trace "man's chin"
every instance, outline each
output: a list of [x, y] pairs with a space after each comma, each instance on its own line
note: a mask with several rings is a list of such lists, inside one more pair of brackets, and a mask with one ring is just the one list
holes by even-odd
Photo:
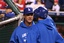
[[29, 21], [29, 23], [32, 23], [32, 21]]
[[28, 22], [31, 23], [32, 23], [32, 21]]

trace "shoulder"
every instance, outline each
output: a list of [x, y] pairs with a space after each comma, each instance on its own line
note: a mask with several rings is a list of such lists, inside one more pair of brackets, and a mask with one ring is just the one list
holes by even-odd
[[43, 26], [44, 27], [46, 26], [42, 23], [39, 23], [35, 24], [35, 26], [39, 27]]
[[38, 31], [46, 28], [46, 26], [44, 24], [38, 23], [35, 25], [36, 30], [38, 30]]
[[11, 12], [7, 14], [15, 15], [15, 13], [13, 12]]
[[38, 29], [37, 25], [36, 24], [32, 26], [32, 30], [37, 31]]

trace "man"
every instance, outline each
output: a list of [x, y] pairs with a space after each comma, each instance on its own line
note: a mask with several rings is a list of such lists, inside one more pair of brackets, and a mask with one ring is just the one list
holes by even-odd
[[10, 18], [15, 17], [15, 14], [9, 6], [6, 6], [6, 7], [5, 11], [0, 14], [3, 15], [3, 20], [6, 20]]
[[5, 19], [9, 19], [10, 18], [15, 17], [15, 14], [12, 10], [10, 6], [7, 6], [5, 12]]
[[54, 5], [52, 6], [52, 10], [55, 11], [56, 11], [57, 15], [61, 15], [59, 14], [60, 8], [58, 1], [59, 2], [58, 0], [54, 0]]
[[[48, 16], [48, 11], [42, 7], [40, 7], [35, 10], [34, 13], [37, 16], [36, 18], [37, 18], [38, 22], [35, 24], [35, 26], [32, 27], [33, 28], [33, 31], [31, 32], [31, 34], [30, 34], [31, 36], [30, 37], [31, 37], [31, 40], [30, 41], [34, 43], [63, 43], [63, 38], [60, 36], [60, 34], [57, 32], [57, 30], [55, 29], [55, 27], [51, 21], [51, 20], [48, 19], [47, 16]], [[34, 34], [33, 37], [32, 34]], [[35, 29], [37, 29], [35, 30]], [[31, 36], [32, 36], [32, 37]], [[35, 40], [35, 41], [34, 41]]]
[[27, 38], [28, 40], [27, 36], [31, 30], [31, 28], [34, 24], [33, 19], [33, 9], [29, 7], [24, 9], [24, 14], [23, 15], [24, 21], [20, 23], [20, 24], [14, 31], [11, 37], [10, 42], [11, 43], [27, 43]]

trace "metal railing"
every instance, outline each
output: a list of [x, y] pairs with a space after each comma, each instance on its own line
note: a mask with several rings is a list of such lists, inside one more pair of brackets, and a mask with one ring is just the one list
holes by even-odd
[[20, 14], [15, 17], [5, 20], [0, 22], [0, 25], [2, 25], [12, 22], [16, 20], [18, 20], [18, 25], [19, 25], [22, 19], [22, 16], [24, 15]]
[[61, 14], [64, 15], [64, 11], [57, 11], [59, 12], [53, 11], [49, 11], [49, 13], [47, 14], [51, 15], [55, 15], [55, 12], [57, 16], [60, 16]]

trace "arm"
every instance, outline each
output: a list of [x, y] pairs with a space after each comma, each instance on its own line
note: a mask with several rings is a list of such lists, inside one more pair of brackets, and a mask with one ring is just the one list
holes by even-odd
[[56, 38], [55, 42], [58, 43], [63, 43], [63, 39], [61, 35], [59, 34], [57, 30], [55, 30], [56, 32]]
[[54, 9], [55, 6], [53, 4], [52, 10], [55, 11], [55, 7]]
[[63, 43], [64, 43], [64, 39], [63, 38]]

